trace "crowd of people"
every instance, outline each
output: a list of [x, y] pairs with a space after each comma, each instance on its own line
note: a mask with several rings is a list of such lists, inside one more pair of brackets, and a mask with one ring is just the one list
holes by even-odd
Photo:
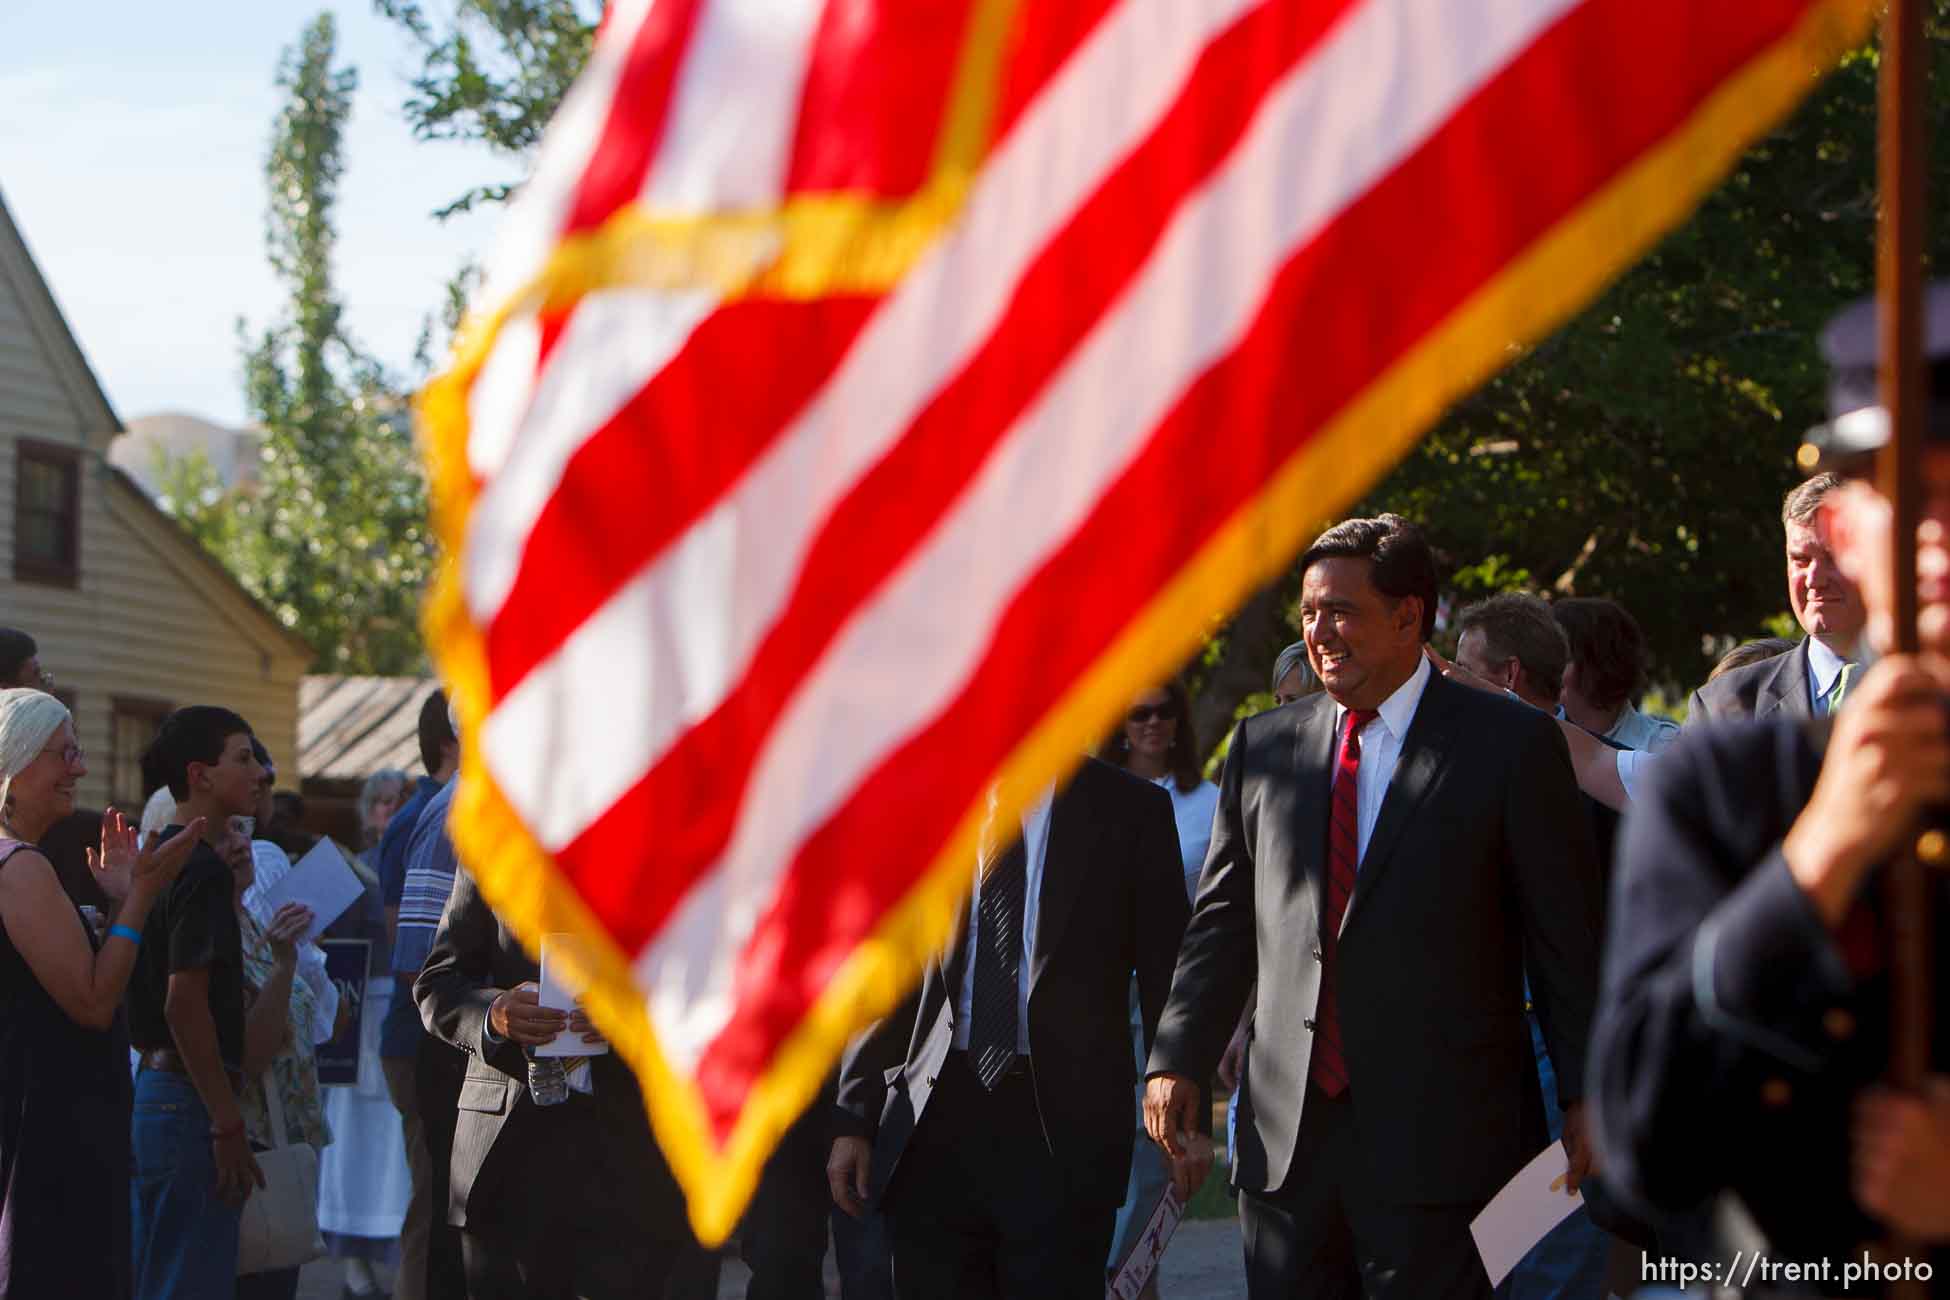
[[[1459, 610], [1452, 659], [1436, 653], [1438, 566], [1420, 530], [1392, 514], [1335, 524], [1300, 559], [1299, 639], [1270, 665], [1271, 706], [1235, 724], [1217, 783], [1204, 779], [1190, 696], [1176, 680], [1138, 694], [1115, 733], [1063, 783], [985, 830], [960, 931], [900, 1008], [863, 1032], [769, 1162], [735, 1242], [757, 1298], [819, 1297], [829, 1249], [848, 1300], [1101, 1295], [1123, 1264], [1158, 1250], [1150, 1215], [1167, 1191], [1189, 1200], [1225, 1151], [1251, 1296], [1487, 1297], [1492, 1292], [1469, 1222], [1509, 1177], [1552, 1140], [1583, 1203], [1496, 1291], [1505, 1297], [1593, 1297], [1635, 1290], [1649, 1260], [1775, 1249], [1833, 1262], [1810, 1293], [1839, 1293], [1842, 1264], [1883, 1227], [1901, 1232], [1950, 1278], [1950, 1081], [1912, 1097], [1875, 1088], [1889, 1042], [1876, 870], [1924, 810], [1950, 804], [1950, 426], [1926, 450], [1927, 521], [1918, 538], [1924, 655], [1892, 654], [1889, 507], [1839, 449], [1782, 503], [1787, 599], [1803, 636], [1736, 646], [1689, 701], [1684, 728], [1641, 711], [1646, 645], [1633, 615], [1611, 600], [1501, 593]], [[458, 726], [438, 691], [417, 717], [422, 776], [376, 771], [359, 795], [361, 896], [324, 934], [367, 944], [363, 982], [333, 979], [303, 906], [268, 901], [309, 841], [247, 719], [213, 704], [169, 714], [142, 762], [155, 793], [137, 826], [117, 812], [75, 819], [86, 759], [27, 632], [0, 629], [0, 1297], [294, 1297], [300, 1264], [329, 1250], [349, 1297], [714, 1297], [721, 1258], [694, 1241], [631, 1072], [613, 1052], [556, 1061], [532, 1050], [565, 1034], [601, 1043], [586, 1016], [540, 1005], [537, 965], [456, 862], [448, 821], [458, 786]], [[357, 1082], [321, 1087], [316, 1050], [358, 1023]], [[1829, 336], [1840, 395], [1863, 367], [1860, 320]], [[1933, 353], [1950, 357], [1950, 288], [1931, 307]]]

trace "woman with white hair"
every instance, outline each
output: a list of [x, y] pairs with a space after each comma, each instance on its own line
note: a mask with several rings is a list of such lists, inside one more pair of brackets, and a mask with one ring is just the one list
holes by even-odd
[[75, 784], [87, 771], [66, 706], [39, 690], [22, 688], [0, 691], [0, 1174], [0, 1298], [58, 1295], [125, 1297], [130, 1293], [130, 1162], [131, 1094], [124, 1035], [113, 1032], [149, 909], [180, 872], [195, 835], [138, 853], [132, 828], [112, 810], [104, 818], [99, 851], [88, 854], [98, 882], [117, 910], [100, 945], [35, 843], [60, 819], [73, 811]]

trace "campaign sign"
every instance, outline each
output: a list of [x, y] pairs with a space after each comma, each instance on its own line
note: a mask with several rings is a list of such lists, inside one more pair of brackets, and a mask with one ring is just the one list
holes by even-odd
[[316, 1046], [316, 1064], [320, 1084], [327, 1086], [355, 1086], [360, 1082], [362, 1027], [370, 946], [368, 939], [327, 939], [319, 941], [325, 957], [327, 975], [337, 987], [340, 999], [338, 1031], [332, 1038]]

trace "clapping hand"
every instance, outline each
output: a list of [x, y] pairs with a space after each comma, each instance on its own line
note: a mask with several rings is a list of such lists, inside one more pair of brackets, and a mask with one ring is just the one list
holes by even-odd
[[311, 908], [293, 901], [280, 907], [265, 932], [275, 959], [280, 966], [292, 966], [296, 963], [298, 941], [309, 932], [313, 919]]
[[118, 903], [126, 902], [131, 894], [139, 891], [151, 900], [173, 883], [201, 835], [205, 822], [198, 817], [173, 838], [138, 849], [136, 829], [118, 812], [111, 810], [103, 816], [99, 848], [85, 851], [90, 871], [106, 895]]

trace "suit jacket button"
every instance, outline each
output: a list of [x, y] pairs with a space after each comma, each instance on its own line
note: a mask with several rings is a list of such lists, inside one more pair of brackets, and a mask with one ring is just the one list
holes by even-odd
[[1853, 1035], [1856, 1027], [1855, 1019], [1847, 1010], [1837, 1007], [1826, 1012], [1823, 1018], [1824, 1027], [1829, 1036], [1839, 1041], [1847, 1040]]
[[1310, 1018], [1303, 1020], [1304, 1028], [1310, 1032], [1315, 1029], [1315, 1021]]
[[1761, 1098], [1763, 1105], [1771, 1109], [1781, 1109], [1787, 1107], [1792, 1099], [1792, 1088], [1785, 1079], [1774, 1078], [1764, 1081], [1761, 1090]]

